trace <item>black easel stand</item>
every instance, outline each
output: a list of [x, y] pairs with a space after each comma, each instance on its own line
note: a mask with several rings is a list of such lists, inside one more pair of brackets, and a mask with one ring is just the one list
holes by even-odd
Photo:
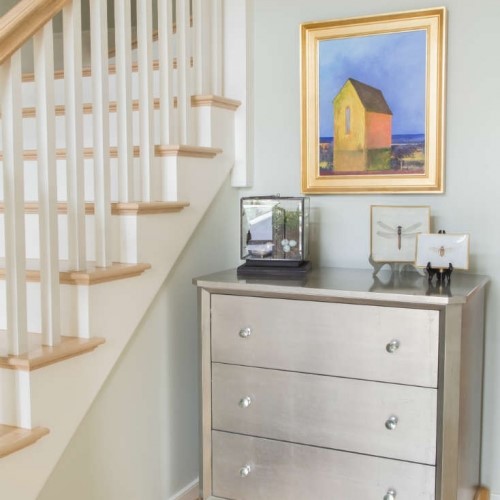
[[432, 268], [429, 261], [426, 267], [426, 270], [428, 274], [428, 281], [431, 282], [436, 275], [438, 285], [439, 284], [444, 284], [449, 283], [451, 279], [451, 275], [453, 271], [453, 267], [450, 262], [448, 268]]

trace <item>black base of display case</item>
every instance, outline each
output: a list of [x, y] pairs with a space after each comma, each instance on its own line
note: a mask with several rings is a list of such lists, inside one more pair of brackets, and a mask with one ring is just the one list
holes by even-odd
[[272, 261], [261, 261], [249, 260], [237, 268], [237, 276], [278, 277], [285, 278], [289, 277], [294, 278], [306, 275], [311, 270], [312, 266], [310, 261], [285, 261], [277, 263]]

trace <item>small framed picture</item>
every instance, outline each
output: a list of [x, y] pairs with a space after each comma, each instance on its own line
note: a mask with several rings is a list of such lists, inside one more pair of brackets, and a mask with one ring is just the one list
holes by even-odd
[[469, 269], [469, 234], [419, 234], [417, 238], [417, 251], [416, 266], [425, 268], [429, 262], [431, 267], [437, 269], [443, 269], [448, 268], [451, 263], [453, 268], [465, 270]]
[[416, 242], [418, 233], [430, 233], [430, 207], [426, 206], [371, 206], [371, 260], [378, 263], [397, 262], [406, 263], [414, 263], [416, 258]]

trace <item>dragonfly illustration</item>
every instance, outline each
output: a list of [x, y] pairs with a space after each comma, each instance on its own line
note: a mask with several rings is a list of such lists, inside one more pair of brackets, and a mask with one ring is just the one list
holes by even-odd
[[419, 222], [405, 228], [401, 225], [396, 226], [392, 227], [388, 225], [381, 221], [377, 221], [377, 224], [386, 231], [377, 231], [377, 235], [386, 238], [392, 238], [397, 237], [398, 250], [401, 250], [402, 242], [402, 238], [414, 237], [419, 233], [414, 231], [419, 228], [423, 223]]
[[450, 253], [453, 253], [455, 249], [452, 247], [446, 247], [443, 245], [439, 246], [441, 247], [431, 247], [430, 250], [439, 254], [440, 257], [444, 257], [446, 255]]

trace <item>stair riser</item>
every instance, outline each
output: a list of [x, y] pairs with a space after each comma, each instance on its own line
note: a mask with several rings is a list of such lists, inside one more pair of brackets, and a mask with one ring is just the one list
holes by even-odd
[[[26, 259], [40, 259], [39, 245], [38, 214], [27, 214], [25, 217]], [[67, 214], [58, 214], [59, 240], [59, 256], [61, 260], [68, 260], [68, 218]], [[95, 219], [93, 215], [85, 215], [86, 235], [86, 246], [87, 260], [91, 261], [95, 261], [95, 254], [94, 233], [95, 229], [94, 224]], [[4, 226], [4, 215], [0, 213], [0, 258], [5, 258]]]
[[[36, 83], [33, 81], [25, 81], [22, 86], [22, 99], [23, 107], [34, 107], [36, 103]], [[54, 79], [54, 86], [55, 92], [54, 96], [56, 105], [64, 105], [65, 85], [63, 78]], [[84, 103], [92, 103], [92, 80], [91, 76], [84, 76], [82, 79], [82, 98]], [[139, 95], [138, 72], [131, 72], [131, 95], [133, 100], [138, 99]], [[116, 84], [116, 74], [109, 75], [109, 85], [108, 89], [110, 101], [117, 101]], [[154, 69], [153, 74], [153, 93], [154, 97], [159, 98], [160, 94], [159, 71]]]
[[30, 377], [28, 372], [5, 369], [0, 369], [0, 393], [2, 397], [2, 403], [0, 406], [0, 421], [5, 425], [9, 425], [26, 428], [31, 428], [33, 423], [32, 414]]
[[[54, 46], [54, 59], [55, 69], [58, 69], [58, 63], [63, 61], [64, 49], [64, 42], [62, 33], [54, 33], [53, 48]], [[83, 66], [90, 66], [91, 62], [91, 46], [90, 31], [82, 31], [82, 56]], [[34, 67], [33, 50], [32, 43], [30, 42], [23, 47], [23, 73], [32, 73]], [[110, 28], [108, 34], [108, 43], [109, 47], [114, 47], [115, 30]], [[158, 57], [157, 42], [154, 40], [152, 47], [153, 59], [157, 59]], [[132, 61], [137, 61], [137, 49], [132, 49]], [[136, 31], [134, 27], [132, 27], [132, 39], [136, 40]], [[112, 65], [115, 63], [115, 57], [110, 57], [109, 61]]]
[[[82, 337], [88, 338], [88, 330], [79, 323], [79, 319], [84, 320], [85, 309], [78, 310], [78, 287], [74, 285], [61, 285], [60, 292], [61, 314], [61, 331], [67, 336], [77, 336], [80, 332]], [[42, 329], [40, 284], [36, 282], [28, 282], [26, 285], [26, 294], [28, 314], [28, 322], [27, 326], [30, 333], [41, 333]], [[5, 285], [5, 280], [0, 280], [0, 330], [6, 330], [6, 310]], [[8, 422], [1, 421], [3, 424]]]
[[[33, 160], [26, 160], [24, 163], [24, 197], [26, 202], [34, 202], [38, 201], [38, 170], [36, 158]], [[65, 159], [56, 159], [57, 171], [57, 201], [63, 202], [67, 202], [67, 168]], [[84, 160], [84, 198], [86, 202], [94, 202], [94, 183], [93, 160], [91, 157]], [[118, 201], [118, 166], [119, 162], [118, 158], [112, 157], [109, 159], [110, 171], [110, 185], [111, 201]], [[135, 187], [135, 196], [139, 196], [140, 190], [140, 183], [139, 179], [140, 171], [140, 159], [137, 157], [133, 157], [133, 170], [135, 178], [133, 183]], [[4, 193], [3, 162], [0, 161], [0, 200], [4, 200]], [[154, 158], [155, 165], [159, 163], [159, 158]]]
[[[37, 122], [36, 117], [25, 117], [23, 120], [23, 146], [24, 150], [37, 150]], [[66, 120], [64, 115], [57, 115], [55, 121], [56, 125], [55, 129], [56, 147], [58, 149], [66, 148]], [[83, 129], [84, 133], [83, 142], [83, 147], [90, 149], [93, 145], [92, 120], [92, 114], [86, 113], [83, 116]], [[115, 110], [109, 114], [109, 135], [110, 147], [117, 147], [118, 143], [117, 134], [117, 114]], [[138, 110], [132, 110], [132, 145], [139, 145], [139, 122], [140, 118]], [[154, 109], [154, 144], [160, 144], [160, 113], [159, 109]], [[4, 150], [3, 149], [2, 137], [0, 133], [0, 151]]]

